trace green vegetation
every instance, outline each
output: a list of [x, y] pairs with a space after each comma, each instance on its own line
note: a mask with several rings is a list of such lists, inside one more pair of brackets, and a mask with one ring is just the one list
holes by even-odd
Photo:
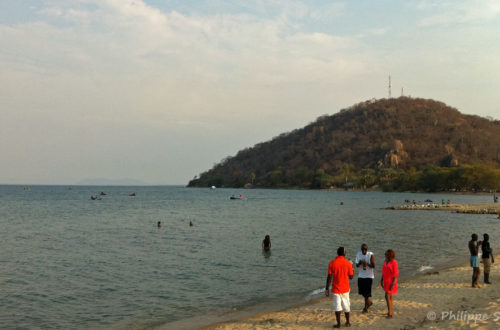
[[331, 116], [323, 116], [303, 128], [279, 135], [271, 140], [240, 151], [233, 157], [227, 157], [211, 169], [190, 181], [188, 187], [249, 187], [321, 189], [336, 188], [375, 189], [389, 191], [460, 191], [500, 190], [500, 121], [462, 114], [440, 102], [430, 100], [401, 97], [402, 98], [363, 102]]
[[[292, 188], [325, 189], [335, 188], [368, 190], [373, 189], [385, 191], [425, 191], [429, 192], [448, 191], [464, 192], [469, 191], [500, 191], [500, 170], [484, 165], [479, 164], [475, 165], [466, 165], [458, 167], [442, 167], [435, 165], [428, 165], [419, 169], [411, 168], [409, 170], [386, 168], [376, 170], [370, 169], [363, 169], [359, 171], [352, 170], [335, 176], [327, 174], [321, 169], [314, 171], [303, 168], [296, 172], [288, 171], [285, 176], [281, 170], [272, 171], [259, 180], [257, 186], [267, 188]], [[242, 172], [229, 182], [220, 177], [214, 178], [208, 185], [232, 187], [244, 187], [241, 178], [246, 176]], [[191, 186], [196, 186], [196, 179], [191, 182]]]

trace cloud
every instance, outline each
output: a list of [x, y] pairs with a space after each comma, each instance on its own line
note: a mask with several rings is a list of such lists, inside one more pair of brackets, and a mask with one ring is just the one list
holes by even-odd
[[[263, 89], [302, 82], [326, 83], [332, 79], [343, 79], [360, 74], [367, 69], [364, 56], [352, 56], [351, 51], [357, 47], [356, 39], [314, 32], [306, 34], [296, 27], [287, 15], [299, 16], [300, 12], [309, 13], [303, 5], [290, 6], [281, 14], [274, 17], [264, 18], [239, 13], [204, 16], [199, 14], [186, 15], [175, 11], [163, 12], [139, 0], [113, 0], [99, 1], [87, 0], [68, 5], [64, 2], [53, 1], [42, 12], [46, 21], [1, 28], [5, 44], [16, 51], [2, 52], [0, 60], [21, 72], [30, 72], [35, 79], [49, 79], [53, 88], [48, 89], [27, 85], [35, 94], [45, 93], [54, 95], [53, 111], [57, 112], [56, 100], [60, 99], [60, 93], [71, 94], [81, 101], [82, 97], [77, 96], [79, 90], [88, 91], [96, 104], [92, 109], [81, 109], [76, 105], [74, 111], [94, 112], [103, 118], [107, 113], [115, 115], [117, 111], [106, 109], [99, 103], [108, 98], [107, 103], [111, 103], [130, 120], [146, 120], [161, 112], [168, 112], [163, 116], [183, 123], [198, 122], [198, 115], [211, 112], [213, 117], [224, 117], [230, 112], [238, 111], [238, 100], [230, 95], [239, 95], [238, 89], [242, 89], [256, 97]], [[108, 100], [119, 95], [124, 101]], [[243, 113], [247, 113], [248, 107], [242, 106]], [[135, 112], [137, 108], [142, 108], [140, 113]]]
[[[101, 171], [114, 175], [117, 162], [123, 169], [119, 176], [134, 177], [127, 170], [138, 170], [138, 179], [150, 182], [163, 175], [162, 165], [155, 168], [154, 161], [167, 163], [183, 172], [183, 178], [189, 178], [227, 155], [286, 131], [300, 127], [322, 114], [331, 113], [362, 100], [386, 95], [387, 75], [392, 73], [394, 91], [404, 84], [405, 92], [415, 96], [434, 97], [458, 107], [464, 103], [474, 110], [465, 82], [472, 80], [491, 87], [481, 89], [482, 98], [491, 100], [499, 78], [493, 75], [500, 68], [496, 30], [488, 27], [498, 15], [498, 6], [491, 0], [470, 13], [471, 2], [438, 4], [421, 2], [412, 20], [396, 19], [390, 27], [382, 25], [376, 14], [368, 17], [365, 9], [349, 3], [256, 0], [250, 3], [217, 1], [183, 2], [173, 7], [158, 9], [141, 0], [46, 0], [32, 20], [23, 20], [16, 24], [0, 24], [0, 107], [0, 147], [12, 164], [1, 171], [9, 178], [30, 173], [32, 158], [57, 169], [52, 175], [56, 180], [59, 173], [66, 171], [66, 178], [75, 177], [67, 169], [73, 169], [80, 174], [78, 178], [92, 176], [88, 171]], [[475, 24], [462, 24], [458, 33], [453, 24], [461, 20]], [[492, 101], [487, 105], [492, 115], [496, 109]], [[145, 172], [140, 169], [147, 161], [150, 169]], [[450, 22], [443, 29], [438, 22]], [[43, 175], [44, 168], [32, 173]], [[414, 23], [417, 19], [427, 30]], [[183, 159], [193, 163], [187, 166]]]
[[431, 11], [437, 14], [427, 16], [420, 20], [419, 26], [423, 27], [444, 26], [448, 26], [456, 24], [462, 24], [479, 23], [483, 24], [486, 22], [495, 20], [500, 15], [500, 3], [494, 0], [478, 1], [443, 1], [430, 3], [426, 1], [421, 2], [417, 7], [418, 10]]
[[[0, 35], [3, 47], [0, 51], [0, 98], [3, 111], [0, 123], [0, 146], [6, 158], [12, 161], [4, 171], [8, 181], [54, 182], [69, 181], [91, 176], [97, 170], [102, 176], [135, 177], [130, 171], [140, 173], [136, 178], [151, 182], [162, 176], [163, 169], [154, 162], [167, 163], [181, 174], [172, 173], [167, 182], [182, 182], [230, 153], [306, 123], [318, 114], [304, 111], [318, 100], [324, 89], [316, 86], [332, 86], [332, 81], [348, 80], [365, 73], [367, 56], [351, 55], [358, 44], [357, 39], [320, 32], [303, 30], [303, 20], [320, 14], [299, 3], [289, 3], [280, 9], [280, 3], [271, 4], [271, 15], [261, 15], [269, 5], [264, 1], [256, 11], [226, 12], [204, 14], [199, 12], [161, 11], [141, 1], [96, 0], [64, 1], [50, 0], [38, 12], [39, 20], [0, 26]], [[188, 166], [184, 165], [197, 157], [208, 157], [209, 162], [198, 160]], [[200, 147], [200, 143], [212, 146], [210, 150]], [[40, 170], [33, 170], [33, 163], [39, 163]], [[175, 163], [167, 155], [175, 155]], [[15, 146], [6, 142], [16, 140]], [[140, 169], [146, 167], [151, 169], [145, 172]], [[325, 113], [322, 108], [313, 110]]]

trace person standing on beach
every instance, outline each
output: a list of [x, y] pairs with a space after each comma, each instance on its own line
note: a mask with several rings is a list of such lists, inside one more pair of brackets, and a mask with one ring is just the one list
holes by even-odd
[[333, 305], [337, 323], [333, 328], [341, 328], [341, 323], [340, 321], [342, 309], [344, 311], [346, 319], [346, 328], [351, 326], [349, 318], [350, 308], [349, 292], [350, 292], [349, 280], [353, 278], [354, 272], [352, 263], [345, 258], [345, 248], [340, 246], [337, 250], [337, 257], [333, 260], [330, 261], [328, 268], [328, 272], [325, 291], [325, 295], [329, 297], [329, 291], [330, 283], [332, 283]]
[[381, 285], [385, 292], [385, 297], [388, 309], [387, 318], [392, 318], [393, 314], [393, 295], [397, 294], [397, 278], [399, 275], [398, 264], [395, 258], [395, 253], [391, 248], [385, 252], [385, 260], [383, 265], [382, 272]]
[[489, 236], [486, 232], [483, 236], [483, 241], [481, 245], [482, 253], [482, 258], [484, 270], [484, 283], [487, 284], [492, 284], [489, 280], [489, 275], [491, 267], [491, 264], [494, 263], [494, 258], [491, 247], [490, 248]]
[[482, 242], [478, 240], [478, 235], [474, 233], [474, 234], [471, 235], [471, 240], [468, 245], [470, 252], [471, 256], [470, 257], [470, 265], [473, 269], [472, 280], [472, 287], [476, 288], [480, 288], [478, 281], [480, 274], [478, 251], [480, 245], [481, 247], [482, 243]]
[[374, 269], [375, 265], [374, 256], [372, 252], [368, 250], [367, 244], [362, 244], [361, 249], [357, 254], [355, 262], [357, 268], [362, 267], [358, 273], [358, 290], [359, 294], [363, 296], [365, 301], [365, 305], [363, 309], [363, 313], [367, 313], [368, 309], [373, 303], [369, 298], [371, 297], [372, 286], [374, 277]]

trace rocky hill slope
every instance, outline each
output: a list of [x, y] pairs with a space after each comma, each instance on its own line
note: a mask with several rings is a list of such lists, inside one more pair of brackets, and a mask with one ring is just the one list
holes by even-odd
[[[283, 134], [268, 141], [240, 151], [233, 157], [229, 157], [189, 182], [189, 186], [264, 187], [294, 187], [321, 188], [325, 185], [337, 185], [359, 179], [360, 175], [382, 170], [405, 171], [418, 169], [431, 164], [442, 167], [458, 167], [465, 164], [481, 164], [494, 168], [500, 168], [500, 121], [471, 115], [465, 115], [441, 102], [427, 99], [401, 98], [376, 100], [363, 102], [330, 116], [323, 116], [305, 127]], [[317, 182], [319, 175], [324, 182]]]

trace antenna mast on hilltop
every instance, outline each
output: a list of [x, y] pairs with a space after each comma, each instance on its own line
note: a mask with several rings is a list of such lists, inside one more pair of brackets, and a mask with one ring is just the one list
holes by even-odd
[[391, 77], [389, 74], [388, 85], [388, 97], [391, 98]]

